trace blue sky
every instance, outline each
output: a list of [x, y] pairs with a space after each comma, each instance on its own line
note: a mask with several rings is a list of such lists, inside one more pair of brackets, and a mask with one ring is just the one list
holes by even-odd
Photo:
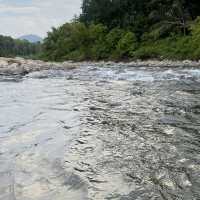
[[0, 34], [4, 35], [8, 35], [14, 37], [18, 37], [25, 34], [36, 34], [42, 37], [45, 37], [47, 31], [51, 30], [51, 27], [55, 27], [59, 26], [64, 23], [71, 20], [75, 14], [80, 14], [81, 0], [0, 0]]

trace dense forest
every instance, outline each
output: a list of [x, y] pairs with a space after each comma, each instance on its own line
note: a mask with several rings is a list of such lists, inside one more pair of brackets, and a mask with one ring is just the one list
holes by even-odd
[[57, 61], [70, 59], [73, 60], [84, 60], [88, 59], [93, 60], [106, 59], [104, 60], [141, 59], [155, 58], [162, 59], [166, 58], [171, 59], [200, 59], [200, 16], [200, 0], [83, 0], [82, 5], [82, 13], [70, 23], [67, 23], [58, 28], [54, 28], [49, 33], [43, 44], [43, 53], [42, 57], [47, 60], [55, 60]]
[[0, 57], [11, 57], [15, 56], [30, 57], [38, 55], [41, 50], [41, 45], [38, 43], [29, 43], [28, 41], [15, 39], [11, 38], [12, 37], [4, 36], [0, 35]]
[[73, 60], [77, 61], [86, 60], [122, 60], [145, 59], [153, 58], [162, 59], [191, 59], [195, 60], [200, 59], [200, 2], [197, 0], [82, 0], [82, 10], [81, 14], [73, 19], [71, 23], [67, 23], [57, 28], [53, 28], [48, 34], [42, 45], [41, 51], [41, 44], [33, 44], [25, 41], [14, 39], [10, 37], [0, 36], [0, 56], [35, 56], [40, 54], [40, 58], [46, 60], [60, 61], [65, 60]]

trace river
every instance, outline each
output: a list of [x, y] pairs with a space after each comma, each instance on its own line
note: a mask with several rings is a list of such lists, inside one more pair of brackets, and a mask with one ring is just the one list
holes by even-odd
[[127, 67], [117, 65], [100, 67], [90, 66], [85, 66], [67, 70], [48, 70], [30, 73], [25, 76], [0, 76], [0, 200], [135, 200], [200, 200], [200, 69], [187, 68]]

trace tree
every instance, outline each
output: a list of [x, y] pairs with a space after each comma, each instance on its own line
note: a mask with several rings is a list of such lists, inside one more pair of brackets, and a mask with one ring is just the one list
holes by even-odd
[[180, 30], [185, 35], [186, 35], [189, 27], [190, 22], [197, 16], [193, 10], [193, 8], [194, 4], [187, 0], [165, 0], [167, 1], [159, 0], [152, 0], [149, 5], [150, 7], [151, 12], [149, 13], [149, 17], [153, 26], [153, 28], [159, 28], [161, 35], [162, 35], [163, 31], [165, 34], [167, 30], [169, 34], [173, 29], [175, 32]]
[[2, 36], [0, 34], [0, 56], [8, 57], [11, 56], [28, 56], [37, 54], [41, 51], [41, 47], [40, 43], [35, 43], [37, 44], [30, 43], [27, 41], [19, 40], [11, 38], [12, 37]]

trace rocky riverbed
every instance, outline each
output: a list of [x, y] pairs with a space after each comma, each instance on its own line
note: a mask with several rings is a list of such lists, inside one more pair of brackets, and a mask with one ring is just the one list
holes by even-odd
[[156, 61], [126, 63], [74, 63], [70, 62], [60, 63], [45, 63], [41, 61], [24, 60], [20, 58], [12, 59], [1, 58], [0, 65], [0, 191], [0, 200], [130, 200], [200, 200], [200, 72], [199, 63], [187, 61], [182, 62]]
[[63, 62], [57, 63], [59, 62], [46, 62], [39, 60], [34, 60], [24, 59], [19, 57], [13, 58], [6, 58], [0, 57], [0, 74], [3, 75], [25, 75], [32, 72], [36, 71], [47, 70], [61, 70], [61, 69], [65, 70], [72, 69], [78, 67], [85, 66], [87, 67], [88, 65], [96, 67], [109, 66], [133, 67], [159, 67], [157, 68], [163, 67], [178, 68], [176, 67], [185, 68], [200, 68], [200, 61], [193, 61], [187, 60], [183, 61], [179, 61], [161, 60], [163, 61], [155, 60], [151, 60], [143, 61], [139, 60], [131, 62], [126, 63], [122, 62], [114, 63], [116, 62], [103, 62], [105, 61], [97, 62], [75, 62], [69, 61]]

